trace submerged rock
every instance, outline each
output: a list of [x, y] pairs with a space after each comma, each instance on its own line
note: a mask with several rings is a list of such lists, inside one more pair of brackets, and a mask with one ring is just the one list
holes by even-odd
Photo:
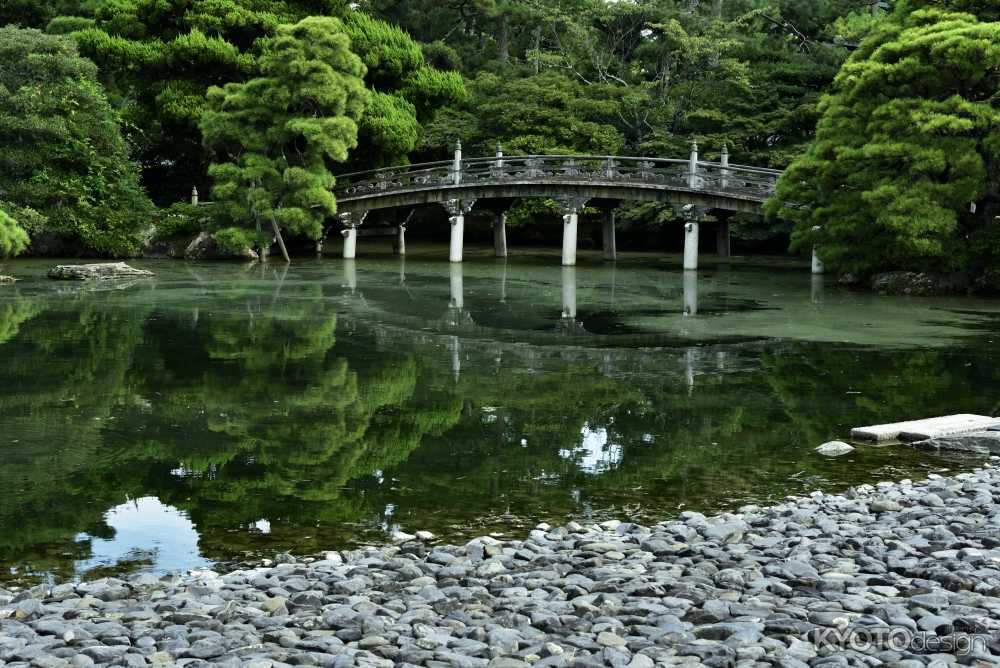
[[10, 276], [0, 275], [0, 284], [12, 284], [18, 280]]
[[123, 262], [103, 263], [68, 265], [60, 265], [49, 270], [48, 275], [49, 279], [64, 280], [103, 280], [125, 278], [150, 277], [154, 274], [150, 271], [134, 268]]
[[878, 274], [872, 278], [872, 290], [880, 294], [890, 295], [930, 296], [951, 294], [968, 290], [968, 277], [959, 274], [951, 275], [916, 272], [895, 271]]
[[251, 260], [258, 260], [258, 255], [254, 250], [247, 248], [235, 253], [222, 248], [214, 236], [207, 232], [201, 232], [195, 239], [191, 241], [184, 252], [185, 259], [194, 260], [232, 259]]
[[840, 456], [851, 452], [855, 450], [853, 446], [841, 441], [831, 441], [818, 446], [814, 451], [820, 454], [827, 456]]

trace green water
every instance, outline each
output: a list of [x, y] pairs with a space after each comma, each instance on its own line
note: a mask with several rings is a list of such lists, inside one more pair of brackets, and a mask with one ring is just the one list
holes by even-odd
[[139, 568], [160, 571], [239, 561], [287, 550], [304, 553], [382, 542], [392, 530], [429, 530], [450, 541], [488, 533], [518, 537], [533, 523], [616, 517], [655, 522], [688, 508], [708, 512], [800, 493], [973, 466], [977, 460], [942, 458], [899, 447], [865, 447], [833, 461], [811, 451], [822, 441], [846, 437], [852, 426], [958, 412], [1000, 414], [1000, 368], [997, 351], [1000, 302], [890, 298], [849, 292], [811, 278], [801, 265], [760, 259], [683, 276], [675, 256], [626, 256], [612, 267], [585, 253], [576, 269], [562, 269], [555, 254], [522, 252], [505, 263], [475, 252], [464, 265], [448, 265], [440, 248], [420, 248], [404, 261], [387, 255], [268, 266], [136, 261], [157, 273], [154, 279], [99, 286], [49, 282], [43, 275], [52, 262], [8, 262], [3, 270], [23, 279], [0, 293], [0, 580], [89, 577]]

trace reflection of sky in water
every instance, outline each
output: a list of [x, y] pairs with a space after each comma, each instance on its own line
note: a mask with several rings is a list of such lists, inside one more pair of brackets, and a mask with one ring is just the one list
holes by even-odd
[[607, 430], [604, 428], [592, 429], [588, 423], [581, 430], [581, 443], [573, 449], [566, 449], [560, 450], [560, 457], [575, 462], [581, 471], [593, 474], [597, 474], [614, 469], [620, 463], [622, 455], [622, 449], [620, 445], [609, 442]]
[[[77, 563], [77, 572], [82, 573], [96, 567], [112, 565], [120, 561], [139, 558], [152, 560], [152, 565], [146, 567], [156, 572], [177, 571], [210, 566], [211, 562], [201, 557], [198, 548], [198, 535], [194, 525], [183, 512], [173, 507], [162, 504], [157, 498], [148, 497], [134, 500], [110, 509], [105, 516], [105, 522], [116, 532], [111, 539], [91, 538], [92, 558]], [[89, 535], [81, 533], [76, 540], [85, 540]]]

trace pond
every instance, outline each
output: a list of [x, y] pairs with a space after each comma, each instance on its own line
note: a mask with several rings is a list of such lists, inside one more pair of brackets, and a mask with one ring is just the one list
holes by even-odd
[[255, 265], [135, 261], [157, 274], [153, 279], [107, 285], [57, 283], [43, 278], [52, 261], [10, 261], [4, 270], [23, 279], [0, 296], [0, 582], [83, 578], [143, 569], [156, 572], [238, 562], [288, 551], [303, 554], [384, 542], [396, 531], [428, 530], [450, 542], [485, 534], [521, 538], [534, 523], [615, 518], [655, 523], [685, 510], [718, 511], [799, 494], [974, 466], [979, 461], [931, 455], [901, 446], [863, 447], [834, 460], [812, 452], [823, 441], [846, 437], [853, 426], [961, 412], [1000, 413], [999, 304], [988, 300], [892, 298], [847, 291], [783, 259], [739, 261], [685, 275], [676, 256], [626, 255], [615, 265], [583, 252], [578, 267], [563, 269], [554, 253], [525, 251], [503, 262], [474, 251], [463, 265], [450, 265], [439, 247], [419, 247], [404, 260], [390, 255]]

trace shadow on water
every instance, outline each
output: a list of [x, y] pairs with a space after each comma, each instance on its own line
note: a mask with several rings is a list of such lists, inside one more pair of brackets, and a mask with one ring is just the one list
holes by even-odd
[[994, 342], [999, 308], [991, 302], [887, 299], [845, 292], [793, 272], [732, 268], [685, 275], [651, 263], [565, 268], [534, 262], [477, 261], [461, 266], [427, 259], [302, 262], [291, 267], [149, 263], [158, 277], [117, 290], [74, 289], [45, 282], [41, 263], [14, 263], [23, 283], [0, 293], [0, 461], [0, 579], [70, 578], [145, 569], [180, 569], [292, 550], [303, 553], [381, 541], [392, 528], [428, 529], [451, 541], [495, 531], [514, 536], [538, 521], [618, 517], [654, 522], [684, 509], [711, 511], [800, 493], [975, 464], [904, 449], [863, 447], [836, 461], [817, 456], [811, 449], [856, 425], [953, 412], [996, 412], [1000, 375]]

